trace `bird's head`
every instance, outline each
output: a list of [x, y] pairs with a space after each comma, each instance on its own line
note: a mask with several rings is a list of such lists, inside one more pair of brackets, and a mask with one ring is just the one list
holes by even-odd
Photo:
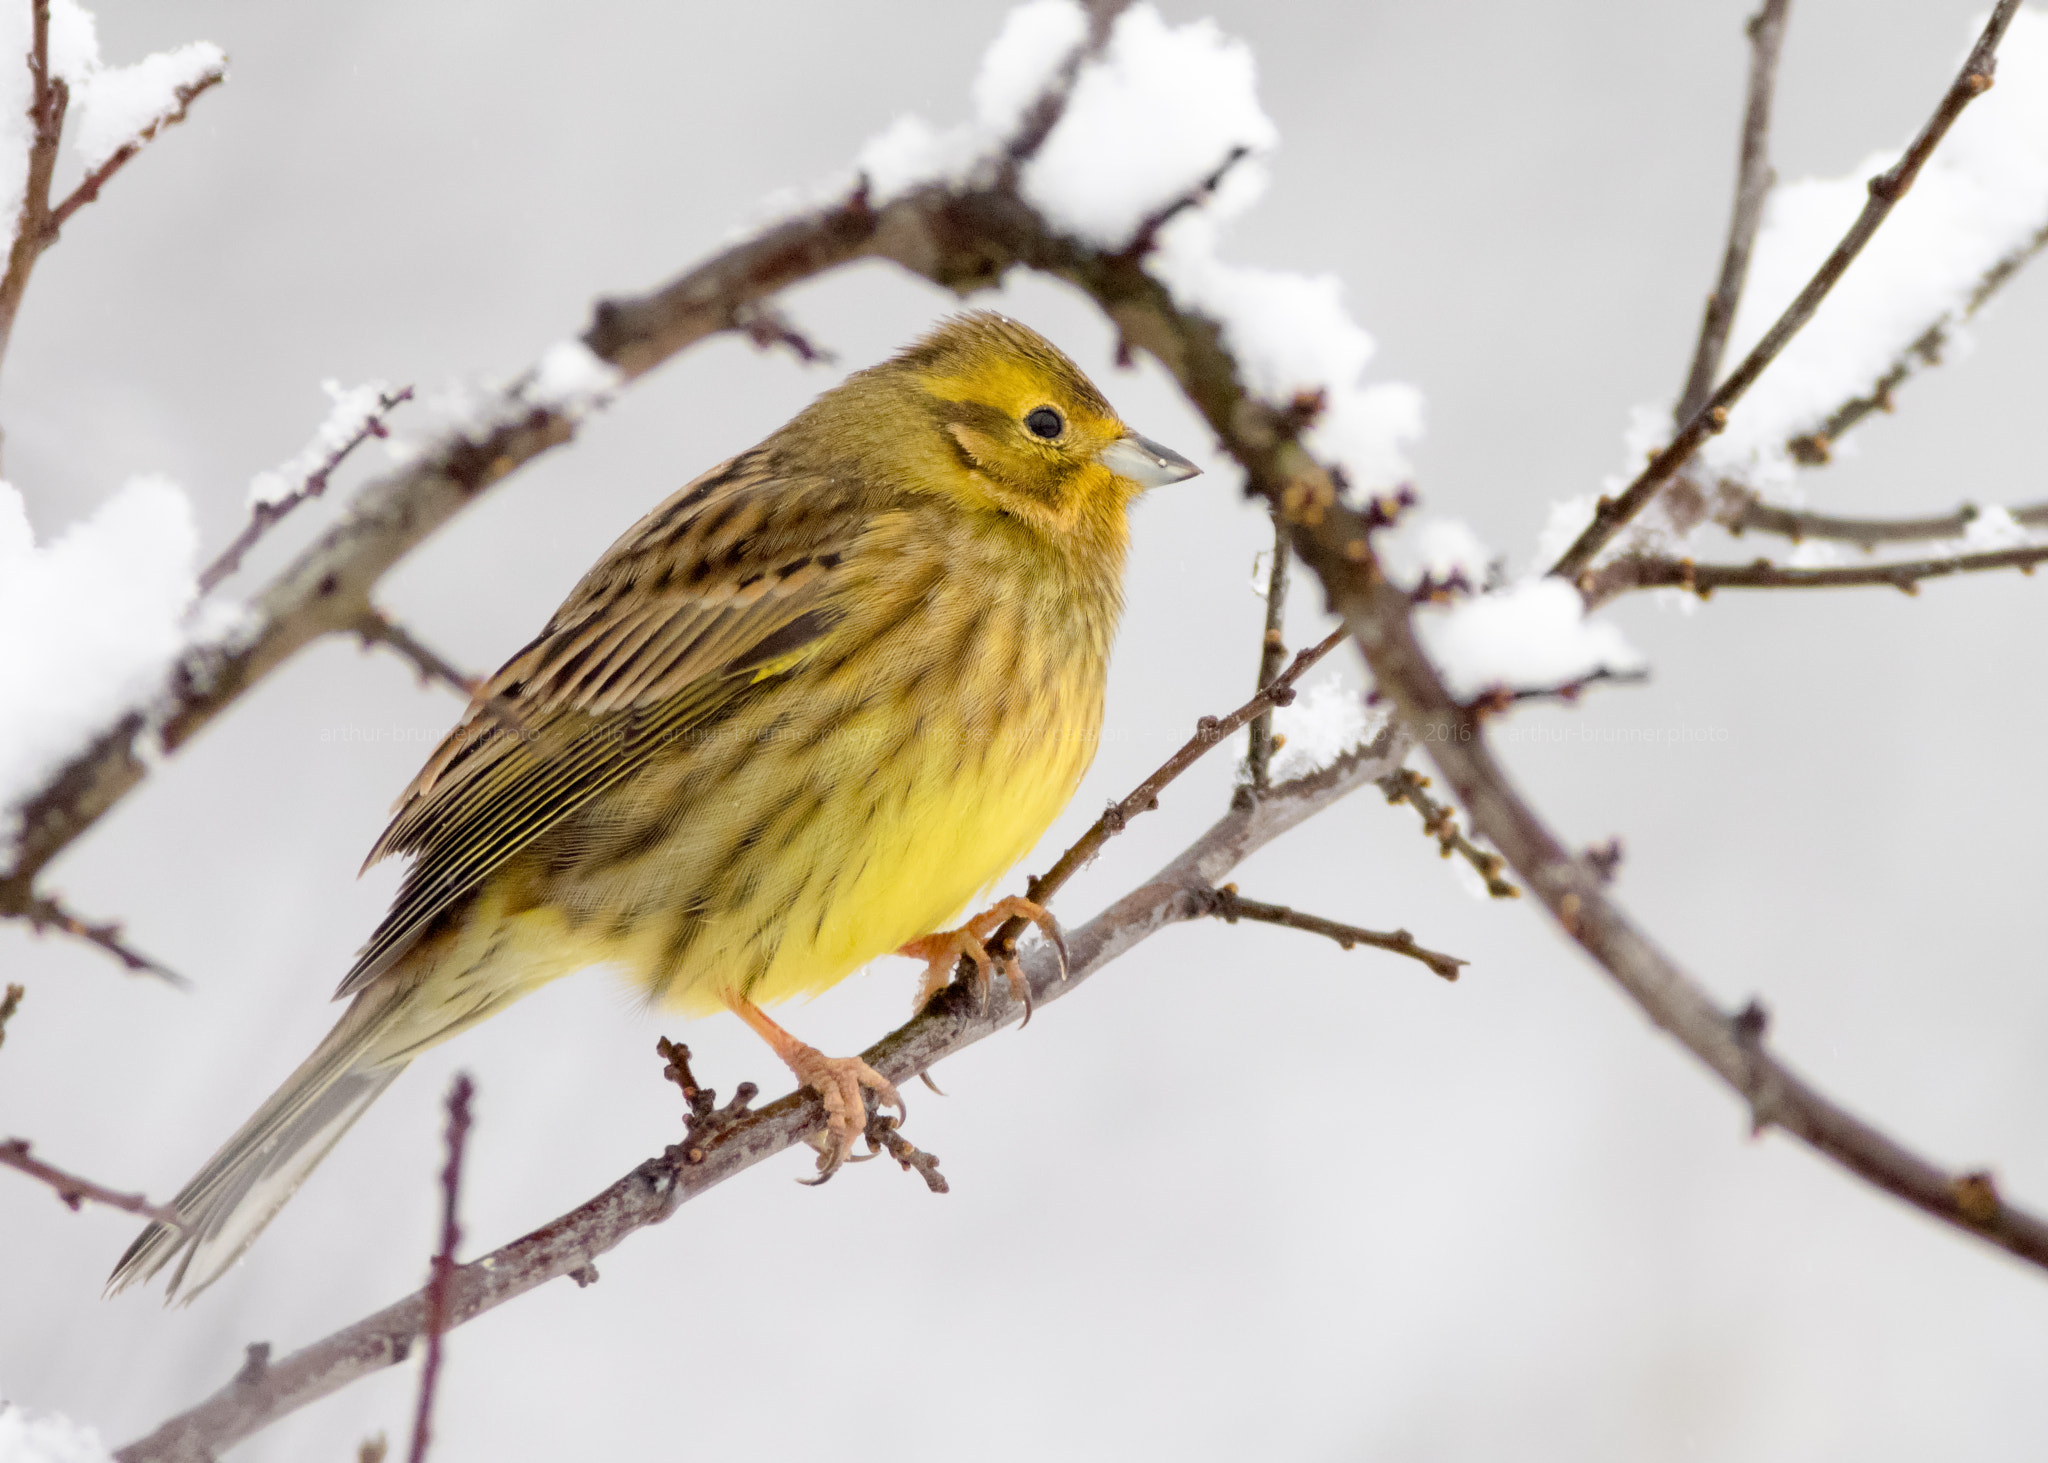
[[918, 438], [918, 486], [949, 495], [968, 508], [1005, 514], [1057, 538], [1113, 525], [1119, 530], [1128, 502], [1146, 489], [1184, 480], [1200, 472], [1188, 459], [1130, 430], [1078, 366], [1044, 337], [1006, 316], [978, 310], [955, 316], [870, 374], [889, 380], [901, 429]]

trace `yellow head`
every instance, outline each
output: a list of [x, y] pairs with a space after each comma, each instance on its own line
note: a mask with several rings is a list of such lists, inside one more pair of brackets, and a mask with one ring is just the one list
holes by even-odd
[[805, 412], [842, 444], [856, 444], [864, 468], [882, 468], [903, 485], [945, 497], [964, 507], [1017, 520], [1058, 541], [1120, 525], [1128, 502], [1143, 490], [1195, 476], [1200, 470], [1178, 454], [1130, 431], [1079, 367], [1045, 338], [1015, 321], [989, 311], [958, 314], [890, 360], [856, 375]]

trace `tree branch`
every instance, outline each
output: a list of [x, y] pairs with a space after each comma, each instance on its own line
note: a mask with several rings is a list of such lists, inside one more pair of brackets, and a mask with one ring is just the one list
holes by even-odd
[[1913, 183], [1919, 171], [1966, 106], [1991, 86], [1996, 50], [2017, 9], [2019, 0], [1999, 0], [1979, 39], [1927, 124], [1897, 163], [1869, 181], [1869, 198], [1857, 219], [1810, 280], [1747, 357], [1617, 498], [1602, 497], [1588, 526], [1548, 572], [1576, 583], [1619, 530], [1635, 518], [1663, 485], [1680, 470], [1706, 438], [1724, 428], [1732, 408], [1809, 319]]
[[1921, 582], [1959, 574], [2013, 568], [2030, 575], [2036, 565], [2048, 561], [2048, 546], [2034, 545], [1928, 559], [1832, 567], [1802, 568], [1779, 566], [1761, 558], [1748, 565], [1700, 564], [1688, 559], [1633, 557], [1615, 561], [1620, 588], [1676, 587], [1706, 598], [1718, 589], [1888, 587], [1915, 595]]
[[1422, 833], [1438, 842], [1441, 858], [1460, 857], [1481, 877], [1489, 897], [1496, 899], [1520, 898], [1520, 889], [1500, 875], [1506, 861], [1499, 854], [1478, 848], [1459, 828], [1454, 810], [1437, 802], [1425, 791], [1431, 779], [1404, 766], [1378, 784], [1390, 805], [1406, 802], [1422, 817]]
[[1978, 282], [1957, 318], [1938, 320], [1904, 349], [1865, 395], [1850, 398], [1829, 415], [1820, 428], [1792, 440], [1787, 447], [1794, 459], [1807, 466], [1824, 465], [1832, 459], [1833, 446], [1841, 437], [1873, 414], [1894, 411], [1894, 394], [1898, 387], [1925, 369], [1939, 365], [1950, 343], [1954, 323], [1971, 319], [2020, 269], [2048, 248], [2048, 227], [2044, 227], [2023, 245], [1994, 264]]
[[1711, 397], [1743, 290], [1750, 257], [1763, 215], [1765, 200], [1775, 179], [1769, 160], [1769, 132], [1778, 61], [1782, 46], [1789, 0], [1767, 0], [1747, 24], [1751, 58], [1735, 195], [1721, 271], [1708, 303], [1686, 382], [1674, 410], [1674, 424], [1681, 426], [1699, 413]]
[[[1284, 620], [1292, 552], [1285, 525], [1276, 515], [1273, 520], [1274, 538], [1265, 599], [1265, 617], [1254, 689], [1265, 688], [1277, 676], [1285, 655]], [[1273, 750], [1271, 709], [1260, 712], [1251, 722], [1245, 766], [1246, 796], [1256, 797], [1266, 791], [1270, 778], [1270, 763]]]
[[1211, 915], [1233, 924], [1242, 919], [1295, 929], [1328, 937], [1347, 951], [1360, 944], [1403, 955], [1421, 962], [1442, 979], [1455, 983], [1462, 967], [1471, 962], [1420, 947], [1405, 928], [1391, 933], [1376, 932], [1296, 911], [1292, 908], [1244, 899], [1233, 883], [1214, 889]]
[[58, 896], [33, 892], [26, 884], [0, 881], [0, 917], [22, 919], [39, 935], [53, 930], [86, 942], [114, 957], [130, 972], [151, 975], [181, 990], [190, 990], [192, 982], [156, 960], [134, 949], [123, 940], [123, 926], [115, 921], [92, 923], [69, 909]]
[[61, 1202], [76, 1212], [87, 1200], [175, 1226], [182, 1221], [175, 1209], [151, 1203], [142, 1193], [122, 1193], [68, 1173], [31, 1156], [31, 1145], [26, 1139], [11, 1138], [0, 1141], [0, 1165], [15, 1169], [51, 1187]]
[[5, 273], [0, 276], [0, 361], [4, 361], [17, 315], [36, 264], [51, 238], [49, 200], [69, 98], [68, 85], [50, 72], [48, 54], [49, 0], [31, 0], [32, 41], [27, 63], [31, 78], [31, 100], [28, 114], [31, 130], [23, 198]]
[[443, 1207], [440, 1245], [430, 1264], [430, 1278], [424, 1293], [426, 1355], [422, 1370], [408, 1463], [425, 1463], [431, 1432], [431, 1419], [443, 1356], [443, 1337], [449, 1323], [449, 1292], [462, 1233], [457, 1218], [465, 1145], [472, 1124], [470, 1106], [475, 1087], [466, 1073], [457, 1073], [447, 1097], [446, 1163], [441, 1176]]
[[[1947, 513], [1903, 519], [1845, 517], [1767, 504], [1755, 493], [1744, 490], [1740, 505], [1731, 509], [1721, 521], [1735, 536], [1751, 531], [1773, 533], [1798, 542], [1811, 539], [1847, 542], [1870, 550], [1880, 544], [1961, 538], [1983, 510], [1968, 502]], [[2008, 509], [2015, 522], [2026, 528], [2048, 528], [2048, 503], [2037, 503]]]
[[[1388, 580], [1371, 547], [1365, 517], [1334, 501], [1311, 524], [1295, 520], [1296, 549], [1320, 580], [1360, 647], [1380, 689], [1395, 700], [1401, 721], [1412, 728], [1442, 727], [1423, 743], [1479, 830], [1499, 849], [1569, 936], [1580, 944], [1661, 1029], [1665, 1029], [1748, 1102], [1755, 1128], [1781, 1127], [1872, 1184], [2039, 1267], [2048, 1268], [2048, 1223], [2003, 1201], [1982, 1172], [1952, 1173], [1919, 1156], [1842, 1108], [1800, 1078], [1765, 1048], [1763, 1015], [1755, 1005], [1734, 1016], [1723, 1011], [1608, 898], [1598, 866], [1571, 854], [1526, 804], [1492, 756], [1481, 718], [1450, 695], [1416, 638], [1408, 594]], [[1267, 458], [1253, 478], [1270, 497], [1286, 496]], [[1321, 474], [1303, 455], [1287, 464]]]
[[55, 242], [63, 226], [80, 208], [96, 200], [101, 189], [120, 169], [165, 129], [186, 120], [191, 102], [226, 79], [224, 70], [212, 69], [202, 74], [198, 80], [175, 88], [176, 106], [157, 118], [90, 173], [49, 213], [44, 224], [43, 248]]
[[[823, 1108], [816, 1096], [804, 1089], [761, 1109], [736, 1113], [712, 1138], [677, 1146], [646, 1162], [577, 1209], [475, 1261], [454, 1268], [448, 1280], [448, 1324], [450, 1330], [548, 1281], [592, 1270], [595, 1260], [636, 1231], [669, 1218], [683, 1204], [824, 1128]], [[1391, 772], [1406, 747], [1391, 729], [1326, 769], [1280, 786], [1250, 808], [1233, 808], [1175, 859], [1092, 921], [1068, 933], [1065, 974], [1050, 949], [1035, 945], [1021, 957], [1035, 1006], [1061, 999], [1135, 945], [1173, 924], [1203, 917], [1214, 883], [1257, 850], [1349, 793]], [[404, 1360], [428, 1323], [424, 1289], [269, 1366], [253, 1385], [230, 1385], [115, 1454], [120, 1463], [200, 1463], [272, 1422], [365, 1376]], [[1021, 1018], [1024, 1009], [999, 981], [984, 1002], [958, 984], [940, 993], [913, 1019], [861, 1055], [875, 1069], [899, 1084]]]
[[210, 592], [239, 568], [243, 558], [268, 530], [304, 502], [323, 495], [331, 477], [353, 451], [366, 440], [388, 436], [385, 422], [394, 409], [413, 398], [414, 389], [410, 384], [393, 395], [379, 397], [379, 409], [365, 417], [359, 429], [333, 451], [292, 493], [276, 501], [259, 500], [252, 505], [250, 519], [238, 535], [202, 573], [197, 584], [202, 595]]

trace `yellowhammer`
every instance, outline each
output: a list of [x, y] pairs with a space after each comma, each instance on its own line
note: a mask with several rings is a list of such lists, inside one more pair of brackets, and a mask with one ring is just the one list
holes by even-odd
[[[958, 953], [983, 958], [991, 917], [940, 929], [1024, 855], [1072, 796], [1096, 749], [1128, 536], [1127, 506], [1140, 491], [1195, 475], [1192, 463], [1126, 429], [1086, 375], [1042, 336], [998, 314], [968, 313], [826, 394], [768, 439], [695, 480], [631, 528], [580, 582], [540, 635], [492, 678], [401, 799], [371, 857], [414, 855], [399, 895], [338, 992], [353, 1003], [321, 1045], [176, 1197], [180, 1225], [151, 1224], [120, 1260], [109, 1287], [116, 1291], [178, 1260], [169, 1293], [194, 1295], [233, 1263], [360, 1114], [418, 1054], [560, 976], [598, 962], [623, 966], [656, 1001], [691, 1011], [733, 1010], [822, 1098], [830, 1121], [823, 1167], [835, 1166], [865, 1125], [863, 1086], [901, 1107], [892, 1085], [857, 1058], [827, 1058], [774, 1023], [760, 1005], [826, 989], [878, 955], [897, 949], [929, 960], [928, 990]], [[995, 911], [1045, 917], [1018, 899]]]

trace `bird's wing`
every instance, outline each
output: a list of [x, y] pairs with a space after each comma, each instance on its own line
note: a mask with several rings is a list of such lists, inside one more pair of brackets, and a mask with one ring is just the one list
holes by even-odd
[[771, 675], [786, 674], [836, 621], [833, 596], [869, 506], [843, 484], [778, 475], [771, 458], [759, 449], [722, 464], [669, 498], [619, 540], [578, 585], [542, 633], [480, 688], [469, 709], [398, 801], [394, 817], [364, 866], [393, 853], [417, 854], [394, 904], [336, 994], [359, 992], [404, 953], [434, 917], [547, 828], [641, 767], [657, 749], [724, 716], [739, 693]]

